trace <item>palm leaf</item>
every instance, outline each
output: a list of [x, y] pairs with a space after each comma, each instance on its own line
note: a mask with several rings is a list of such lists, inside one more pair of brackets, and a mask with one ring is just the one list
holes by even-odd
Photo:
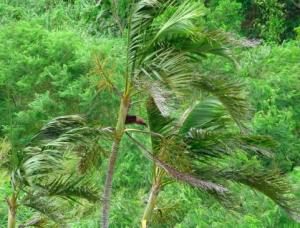
[[36, 133], [36, 134], [31, 141], [30, 145], [34, 145], [37, 140], [40, 144], [42, 140], [44, 140], [49, 141], [55, 139], [60, 135], [68, 131], [81, 126], [85, 125], [85, 123], [82, 117], [78, 115], [70, 115], [66, 116], [62, 116], [55, 118], [43, 126], [40, 131]]
[[228, 190], [222, 186], [208, 181], [204, 181], [193, 176], [179, 171], [174, 169], [170, 166], [162, 161], [156, 157], [151, 153], [144, 147], [131, 136], [126, 132], [126, 133], [133, 141], [139, 148], [147, 158], [163, 168], [170, 176], [177, 181], [179, 181], [190, 184], [191, 185], [200, 188], [205, 191], [208, 190], [213, 190], [221, 192], [226, 191]]
[[48, 181], [44, 184], [41, 184], [37, 185], [39, 190], [40, 189], [42, 190], [35, 195], [37, 195], [46, 197], [55, 196], [69, 199], [70, 200], [74, 200], [77, 198], [83, 198], [91, 202], [96, 202], [100, 200], [100, 196], [99, 198], [96, 188], [92, 189], [91, 186], [93, 186], [91, 182], [84, 176], [75, 177], [73, 174], [66, 176], [67, 175], [62, 175], [52, 179], [52, 181]]
[[155, 104], [162, 116], [162, 117], [167, 118], [171, 117], [170, 116], [170, 112], [171, 108], [169, 103], [169, 105], [167, 104], [170, 99], [169, 100], [170, 94], [171, 93], [167, 90], [165, 90], [165, 87], [160, 83], [155, 82], [145, 87], [151, 96], [152, 100]]
[[187, 135], [184, 142], [188, 145], [190, 150], [196, 152], [197, 156], [206, 156], [219, 157], [225, 154], [232, 154], [236, 151], [240, 151], [246, 154], [251, 151], [262, 155], [268, 157], [272, 157], [271, 149], [278, 146], [278, 142], [268, 136], [242, 136], [238, 134], [227, 131], [223, 132], [218, 132], [208, 129], [209, 130], [203, 129], [191, 128]]
[[32, 197], [25, 198], [27, 199], [23, 201], [22, 205], [32, 208], [46, 216], [53, 221], [60, 227], [64, 228], [68, 228], [69, 227], [67, 224], [66, 220], [60, 212], [60, 206], [55, 204], [53, 201], [50, 201], [40, 197], [36, 198]]
[[[79, 154], [84, 150], [93, 150], [98, 149], [103, 153], [102, 147], [97, 142], [100, 138], [104, 140], [111, 140], [114, 136], [114, 129], [110, 127], [100, 129], [95, 127], [90, 127], [86, 126], [83, 120], [80, 116], [74, 115], [72, 116], [63, 116], [54, 119], [44, 126], [34, 137], [27, 147], [21, 153], [22, 156], [17, 170], [14, 171], [12, 175], [12, 184], [15, 185], [22, 183], [28, 186], [39, 180], [50, 173], [61, 169], [61, 164], [64, 159], [64, 153], [74, 150]], [[91, 158], [90, 160], [86, 160], [86, 164], [92, 164]]]
[[296, 198], [290, 197], [293, 193], [293, 188], [287, 181], [286, 176], [277, 170], [261, 170], [260, 166], [252, 162], [252, 163], [243, 166], [239, 165], [230, 166], [226, 168], [216, 168], [214, 165], [214, 168], [208, 166], [199, 168], [195, 168], [194, 175], [198, 176], [206, 180], [212, 181], [216, 181], [220, 179], [228, 180], [236, 183], [245, 185], [250, 187], [262, 193], [267, 196], [272, 200], [290, 215], [294, 219], [299, 222], [300, 215], [298, 207], [299, 202]]
[[223, 32], [219, 30], [210, 31], [204, 30], [199, 30], [198, 28], [197, 32], [180, 43], [176, 46], [176, 50], [187, 53], [189, 57], [196, 60], [198, 63], [200, 59], [207, 58], [207, 54], [211, 54], [218, 55], [227, 59], [237, 65], [237, 63], [233, 53], [230, 47], [234, 47], [241, 46], [241, 42], [237, 41], [233, 38], [233, 34]]
[[250, 106], [246, 99], [241, 96], [242, 92], [242, 86], [238, 83], [229, 79], [227, 76], [219, 76], [201, 75], [193, 82], [193, 86], [200, 89], [208, 92], [215, 96], [223, 105], [228, 111], [232, 118], [240, 128], [241, 132], [245, 132], [243, 122], [249, 119], [249, 110], [251, 110]]
[[208, 97], [200, 103], [191, 108], [187, 116], [183, 122], [179, 132], [182, 134], [186, 134], [190, 129], [190, 128], [195, 127], [203, 128], [203, 127], [207, 128], [211, 127], [209, 125], [213, 124], [214, 129], [216, 129], [220, 127], [224, 128], [226, 125], [230, 124], [230, 118], [228, 118], [228, 114], [227, 111], [218, 100], [213, 97]]

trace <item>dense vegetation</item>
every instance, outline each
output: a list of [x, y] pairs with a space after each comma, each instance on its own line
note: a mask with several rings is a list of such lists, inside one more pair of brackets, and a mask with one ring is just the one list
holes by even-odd
[[[140, 227], [142, 217], [148, 220], [145, 201], [150, 205], [150, 193], [156, 185], [160, 186], [153, 205], [150, 227], [300, 227], [286, 212], [297, 219], [298, 212], [288, 199], [296, 202], [300, 195], [299, 185], [300, 169], [299, 142], [300, 88], [299, 78], [300, 60], [300, 1], [260, 0], [255, 1], [223, 0], [198, 1], [203, 16], [191, 19], [204, 37], [222, 38], [216, 42], [218, 50], [201, 49], [201, 53], [192, 60], [185, 58], [173, 58], [171, 67], [166, 70], [176, 75], [181, 69], [175, 67], [183, 65], [197, 74], [196, 83], [189, 84], [181, 78], [164, 80], [163, 93], [157, 93], [150, 84], [142, 84], [147, 80], [157, 87], [162, 84], [155, 84], [161, 73], [150, 51], [162, 56], [159, 63], [164, 61], [163, 55], [172, 56], [153, 45], [144, 53], [136, 47], [138, 41], [132, 39], [134, 60], [139, 59], [130, 70], [126, 70], [128, 37], [136, 33], [140, 37], [146, 34], [144, 41], [155, 40], [151, 35], [155, 28], [163, 25], [184, 1], [172, 6], [154, 21], [154, 27], [141, 34], [130, 26], [130, 15], [136, 2], [131, 0], [108, 1], [50, 0], [0, 0], [0, 111], [0, 170], [0, 227], [7, 227], [9, 205], [14, 199], [20, 200], [16, 216], [16, 225], [32, 223], [39, 227], [95, 227], [100, 227], [102, 206], [101, 195], [103, 194], [113, 131], [109, 126], [115, 127], [121, 98], [114, 88], [119, 88], [125, 94], [133, 83], [126, 84], [125, 77], [132, 70], [132, 77], [140, 83], [136, 91], [148, 90], [150, 95], [140, 92], [135, 96], [128, 114], [142, 117], [150, 127], [127, 125], [136, 129], [121, 140], [114, 174], [109, 223], [111, 227]], [[166, 36], [158, 41], [176, 50], [185, 51], [180, 39], [186, 39], [194, 30], [187, 30], [175, 41]], [[186, 172], [204, 181], [209, 190], [199, 184], [187, 185], [173, 180], [191, 183], [172, 171], [165, 163], [182, 172]], [[139, 64], [148, 72], [154, 65], [157, 73], [146, 73], [157, 77], [150, 80], [134, 75]], [[248, 97], [252, 110], [244, 114], [242, 106], [247, 106], [243, 97]], [[216, 192], [224, 186], [231, 191], [225, 196]], [[187, 151], [202, 151], [200, 155], [187, 156]], [[161, 135], [141, 134], [148, 129]], [[223, 47], [236, 53], [223, 52]], [[163, 112], [169, 106], [169, 116]], [[243, 130], [248, 132], [247, 136], [240, 135]], [[218, 186], [209, 185], [218, 180]], [[273, 194], [272, 189], [284, 196]], [[235, 182], [251, 186], [235, 185]], [[169, 100], [163, 100], [165, 95], [169, 96]], [[186, 77], [189, 72], [181, 71]], [[182, 118], [184, 112], [190, 114]]]

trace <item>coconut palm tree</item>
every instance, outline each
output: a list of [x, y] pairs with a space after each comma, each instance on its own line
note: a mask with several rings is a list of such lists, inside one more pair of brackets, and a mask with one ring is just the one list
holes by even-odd
[[[11, 172], [11, 182], [12, 192], [10, 198], [6, 197], [6, 201], [8, 206], [8, 228], [14, 228], [16, 224], [16, 217], [18, 208], [24, 206], [29, 207], [41, 213], [54, 222], [60, 227], [68, 227], [66, 220], [63, 215], [62, 206], [57, 204], [58, 199], [60, 203], [64, 200], [76, 202], [78, 198], [83, 198], [93, 202], [98, 202], [100, 199], [96, 189], [89, 179], [89, 175], [80, 175], [71, 169], [72, 166], [66, 164], [71, 153], [76, 153], [76, 157], [86, 158], [81, 155], [90, 156], [94, 154], [98, 155], [97, 159], [99, 160], [99, 148], [97, 141], [100, 136], [107, 139], [111, 133], [111, 129], [99, 129], [86, 126], [83, 120], [80, 116], [72, 115], [74, 116], [63, 116], [54, 119], [42, 127], [42, 128], [22, 151], [14, 152], [12, 147]], [[24, 227], [43, 222], [40, 218], [36, 218], [29, 223], [22, 226]], [[79, 160], [79, 164], [83, 164], [84, 161]]]
[[[121, 90], [114, 85], [112, 72], [106, 68], [106, 59], [96, 58], [92, 75], [101, 75], [102, 79], [97, 84], [102, 88], [107, 88], [115, 90], [120, 96], [120, 104], [115, 131], [115, 139], [112, 146], [110, 155], [106, 181], [103, 198], [102, 228], [108, 227], [108, 218], [110, 197], [115, 163], [121, 140], [126, 131], [125, 126], [126, 123], [135, 123], [147, 126], [146, 122], [141, 118], [134, 115], [129, 116], [128, 112], [131, 106], [140, 100], [145, 101], [149, 95], [165, 118], [170, 115], [169, 111], [170, 105], [174, 104], [176, 99], [182, 97], [190, 91], [189, 88], [194, 77], [195, 79], [196, 68], [204, 57], [205, 59], [208, 54], [218, 55], [228, 59], [235, 64], [235, 61], [229, 47], [238, 44], [231, 36], [220, 31], [209, 32], [197, 25], [197, 21], [203, 14], [200, 6], [197, 2], [188, 0], [184, 1], [142, 0], [134, 6], [128, 22], [126, 58], [125, 87]], [[212, 183], [206, 183], [217, 190], [224, 189]], [[238, 114], [232, 113], [233, 118]]]

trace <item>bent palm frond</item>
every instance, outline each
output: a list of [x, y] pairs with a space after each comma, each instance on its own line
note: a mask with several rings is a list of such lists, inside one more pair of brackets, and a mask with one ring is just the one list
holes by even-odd
[[217, 182], [222, 181], [224, 184], [224, 181], [230, 181], [238, 184], [242, 184], [249, 187], [262, 193], [271, 199], [285, 211], [294, 219], [299, 222], [300, 215], [298, 207], [299, 201], [295, 198], [290, 196], [293, 194], [293, 187], [288, 182], [285, 175], [277, 170], [273, 170], [261, 169], [260, 165], [252, 161], [250, 164], [241, 165], [241, 164], [230, 165], [227, 167], [219, 167], [203, 166], [200, 168], [195, 167], [194, 175], [202, 178], [205, 180]]
[[234, 81], [227, 76], [204, 75], [200, 75], [193, 81], [192, 85], [196, 88], [210, 93], [217, 98], [228, 111], [233, 120], [236, 122], [240, 129], [244, 133], [245, 131], [243, 122], [249, 120], [249, 112], [251, 109], [249, 104], [246, 99], [242, 95], [242, 86], [238, 82]]
[[204, 181], [193, 176], [185, 173], [183, 173], [173, 168], [159, 159], [151, 153], [137, 141], [131, 136], [127, 133], [126, 133], [139, 148], [147, 158], [154, 162], [158, 165], [162, 167], [171, 177], [177, 181], [179, 181], [190, 184], [191, 185], [200, 188], [205, 191], [208, 190], [213, 190], [221, 192], [226, 191], [227, 191], [227, 189], [220, 185], [213, 183], [209, 181]]

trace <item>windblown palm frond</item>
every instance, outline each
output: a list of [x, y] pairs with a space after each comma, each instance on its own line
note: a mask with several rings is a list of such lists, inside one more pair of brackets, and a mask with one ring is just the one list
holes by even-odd
[[153, 81], [158, 81], [162, 84], [167, 85], [167, 89], [168, 88], [176, 94], [181, 95], [187, 87], [183, 85], [188, 85], [191, 80], [192, 76], [192, 72], [187, 70], [191, 67], [190, 66], [185, 55], [178, 53], [173, 53], [173, 48], [169, 49], [162, 47], [161, 50], [157, 51], [154, 56], [144, 61], [139, 71], [137, 71], [134, 79], [138, 81], [141, 80], [142, 82], [145, 80], [145, 76], [149, 79]]
[[61, 207], [62, 206], [55, 203], [55, 199], [59, 197], [70, 201], [78, 202], [77, 199], [82, 198], [86, 199], [92, 202], [96, 202], [100, 200], [99, 196], [96, 189], [91, 187], [92, 185], [86, 178], [85, 176], [78, 177], [74, 177], [74, 175], [64, 176], [66, 175], [61, 175], [56, 178], [53, 175], [52, 181], [46, 180], [39, 184], [32, 186], [27, 191], [25, 197], [21, 200], [20, 205], [27, 206], [32, 208], [38, 211], [53, 221], [61, 227], [67, 227], [67, 218], [63, 217]]
[[242, 164], [228, 165], [228, 167], [222, 167], [218, 168], [215, 166], [203, 166], [200, 168], [195, 167], [194, 175], [203, 178], [204, 180], [217, 182], [221, 181], [224, 185], [224, 181], [230, 181], [236, 183], [245, 185], [266, 195], [284, 210], [293, 218], [300, 223], [299, 217], [300, 218], [298, 206], [300, 201], [290, 195], [294, 194], [293, 193], [293, 187], [288, 182], [284, 174], [277, 170], [273, 170], [261, 169], [260, 165], [252, 161], [250, 164]]
[[221, 192], [226, 191], [228, 190], [220, 185], [213, 183], [209, 181], [204, 181], [193, 176], [185, 173], [183, 173], [173, 168], [159, 159], [151, 153], [137, 141], [131, 136], [127, 133], [127, 134], [143, 153], [146, 157], [155, 163], [160, 166], [173, 178], [177, 181], [184, 182], [196, 187], [198, 187], [204, 190], [204, 191], [209, 190], [213, 190]]
[[[40, 212], [55, 222], [61, 227], [67, 227], [66, 219], [59, 213], [61, 208], [57, 206], [54, 201], [58, 198], [76, 202], [80, 198], [95, 202], [100, 200], [97, 191], [90, 182], [87, 174], [75, 177], [75, 175], [64, 169], [65, 155], [69, 152], [74, 152], [83, 159], [88, 158], [85, 162], [85, 166], [79, 168], [86, 168], [85, 172], [91, 167], [85, 167], [94, 162], [92, 161], [96, 154], [89, 155], [99, 149], [97, 158], [105, 153], [104, 149], [100, 146], [98, 141], [110, 141], [114, 136], [114, 128], [103, 128], [87, 126], [80, 116], [75, 115], [59, 117], [54, 119], [47, 124], [35, 135], [33, 139], [26, 148], [18, 153], [19, 159], [19, 163], [17, 167], [12, 173], [11, 180], [11, 184], [15, 194], [19, 197], [18, 201], [20, 206], [28, 206]], [[24, 192], [25, 196], [19, 195], [20, 190]], [[82, 154], [89, 154], [86, 157]]]
[[[114, 129], [109, 127], [100, 129], [86, 126], [82, 117], [76, 115], [66, 116], [55, 118], [43, 127], [34, 137], [27, 147], [22, 151], [22, 158], [20, 161], [19, 168], [12, 173], [12, 183], [18, 184], [20, 181], [27, 185], [32, 185], [34, 181], [38, 181], [46, 175], [54, 171], [61, 169], [61, 163], [64, 159], [64, 153], [75, 150], [78, 155], [80, 155], [82, 151], [89, 151], [93, 150], [92, 146], [98, 149], [102, 147], [97, 143], [98, 139], [111, 140], [114, 136]], [[87, 163], [92, 164], [92, 159], [84, 161]], [[100, 152], [104, 152], [104, 150], [100, 150]]]
[[187, 53], [190, 58], [196, 60], [196, 62], [204, 58], [207, 58], [207, 54], [212, 54], [220, 56], [225, 58], [237, 65], [236, 59], [235, 59], [233, 51], [232, 52], [231, 47], [243, 46], [241, 43], [233, 38], [233, 34], [227, 33], [220, 30], [209, 31], [205, 30], [200, 30], [198, 29], [196, 33], [192, 36], [180, 43], [176, 46], [176, 50]]
[[64, 116], [58, 117], [52, 120], [43, 126], [40, 131], [36, 133], [36, 134], [33, 138], [30, 143], [30, 147], [36, 143], [34, 142], [43, 143], [43, 140], [50, 141], [57, 138], [57, 137], [66, 132], [75, 128], [83, 126], [85, 124], [83, 119], [81, 116], [77, 115], [70, 115], [68, 116]]
[[229, 132], [216, 132], [210, 129], [203, 129], [191, 128], [187, 135], [184, 142], [188, 145], [190, 150], [196, 152], [200, 156], [214, 156], [218, 157], [225, 154], [229, 155], [234, 153], [234, 151], [240, 151], [246, 154], [251, 151], [251, 152], [255, 152], [267, 157], [272, 157], [271, 149], [278, 146], [278, 142], [268, 136], [241, 136], [240, 134]]
[[65, 198], [71, 200], [76, 201], [77, 198], [81, 198], [86, 199], [91, 202], [96, 202], [100, 200], [100, 197], [98, 196], [96, 188], [92, 188], [93, 185], [86, 176], [75, 177], [75, 174], [69, 174], [71, 175], [66, 175], [54, 176], [49, 180], [44, 181], [34, 186], [33, 185], [33, 189], [37, 189], [35, 195], [39, 197], [53, 197], [53, 196]]
[[[194, 19], [203, 15], [200, 4], [187, 1], [177, 5], [175, 1], [163, 1], [145, 0], [138, 3], [133, 11], [129, 21], [128, 50], [126, 85], [133, 85], [140, 90], [145, 90], [149, 92], [163, 116], [168, 117], [168, 109], [166, 91], [181, 96], [187, 92], [194, 73], [192, 69], [193, 64], [198, 64], [200, 60], [198, 57], [205, 58], [208, 53], [222, 56], [235, 62], [233, 54], [228, 47], [233, 46], [238, 44], [231, 35], [220, 31], [207, 32], [194, 25]], [[231, 107], [229, 110], [239, 125], [242, 127], [237, 116], [236, 110]], [[217, 98], [223, 98], [225, 107], [229, 106], [229, 102], [225, 102], [226, 94]], [[231, 104], [235, 108], [237, 103]], [[163, 94], [158, 91], [165, 91]]]
[[131, 15], [129, 23], [129, 31], [128, 44], [129, 42], [128, 56], [131, 56], [130, 61], [133, 61], [134, 68], [139, 68], [145, 59], [149, 59], [149, 54], [152, 55], [153, 50], [153, 46], [166, 40], [171, 36], [187, 36], [193, 34], [196, 28], [190, 20], [203, 14], [198, 4], [192, 4], [188, 1], [186, 1], [180, 5], [172, 15], [163, 23], [152, 23], [155, 19], [159, 21], [159, 19], [170, 6], [174, 4], [174, 1], [166, 1], [144, 0], [137, 3]]
[[68, 228], [69, 227], [67, 224], [67, 218], [63, 218], [65, 217], [61, 214], [60, 206], [56, 204], [55, 203], [55, 202], [47, 200], [47, 199], [39, 197], [38, 198], [34, 198], [29, 196], [24, 201], [22, 205], [25, 206], [29, 207], [37, 211], [46, 216], [53, 221], [60, 227], [64, 228]]
[[204, 128], [208, 128], [208, 129], [213, 127], [213, 130], [224, 130], [230, 124], [232, 124], [232, 121], [226, 109], [218, 100], [213, 97], [208, 97], [192, 108], [186, 116], [185, 120], [181, 120], [182, 124], [179, 131], [181, 134], [185, 134], [193, 127]]
[[210, 93], [218, 99], [228, 111], [232, 118], [237, 124], [242, 132], [245, 133], [243, 122], [249, 119], [249, 110], [251, 110], [250, 106], [246, 99], [242, 95], [242, 86], [238, 83], [234, 81], [227, 76], [200, 75], [193, 83], [193, 86], [199, 89], [206, 91]]

